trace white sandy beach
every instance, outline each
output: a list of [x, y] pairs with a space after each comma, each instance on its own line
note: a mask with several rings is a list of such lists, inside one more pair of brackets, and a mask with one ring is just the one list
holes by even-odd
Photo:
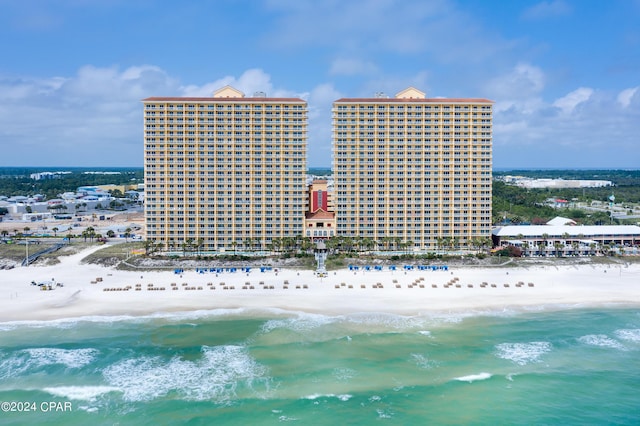
[[[312, 271], [274, 270], [263, 272], [255, 268], [248, 272], [199, 273], [187, 270], [180, 276], [173, 271], [151, 272], [120, 271], [95, 265], [84, 265], [79, 262], [95, 248], [61, 259], [61, 263], [54, 266], [29, 266], [0, 271], [0, 321], [43, 320], [89, 316], [140, 315], [167, 312], [241, 308], [250, 309], [280, 309], [313, 313], [338, 314], [365, 312], [382, 312], [409, 315], [429, 313], [513, 309], [554, 308], [623, 305], [640, 305], [640, 264], [614, 266], [595, 265], [581, 266], [552, 266], [525, 268], [476, 268], [452, 267], [447, 271], [400, 270], [364, 271], [341, 270], [329, 273], [328, 277], [319, 278]], [[50, 291], [42, 291], [29, 283], [53, 280], [65, 284]], [[378, 282], [383, 288], [373, 288]], [[283, 288], [286, 280], [289, 288]]]

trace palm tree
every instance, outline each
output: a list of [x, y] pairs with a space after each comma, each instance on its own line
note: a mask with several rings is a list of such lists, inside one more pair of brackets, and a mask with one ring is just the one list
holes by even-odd
[[339, 245], [340, 237], [335, 236], [330, 238], [325, 241], [325, 245], [329, 253], [334, 253], [338, 246]]
[[556, 257], [560, 257], [560, 253], [561, 249], [565, 246], [562, 243], [558, 242], [554, 242], [554, 246], [555, 252]]
[[183, 252], [183, 257], [186, 257], [186, 253], [189, 249], [190, 251], [190, 238], [189, 240], [183, 241], [180, 245], [181, 248]]
[[[92, 227], [87, 227], [85, 231], [86, 233], [87, 231], [87, 235], [92, 243], [93, 239], [96, 235], [95, 229]], [[86, 242], [86, 237], [85, 240]]]
[[125, 241], [128, 242], [128, 238], [131, 237], [132, 233], [132, 229], [128, 227], [129, 228], [126, 228], [124, 233]]
[[201, 253], [202, 248], [204, 244], [204, 239], [200, 238], [199, 238], [195, 241], [196, 251], [197, 249], [197, 254], [200, 255]]
[[413, 246], [414, 242], [410, 240], [407, 240], [401, 244], [402, 248], [405, 253], [405, 254], [409, 254], [409, 248]]
[[301, 246], [301, 250], [305, 253], [307, 253], [311, 250], [313, 249], [314, 245], [310, 240], [305, 238], [306, 239], [302, 240]]
[[1, 232], [0, 230], [0, 233], [4, 239], [5, 238], [8, 236], [9, 232], [6, 230], [2, 230]]
[[249, 250], [247, 251], [252, 251], [253, 249], [253, 241], [254, 241], [251, 237], [247, 237], [244, 241], [245, 248]]
[[57, 227], [53, 227], [52, 230], [54, 233], [54, 237], [58, 236], [57, 235], [57, 231], [60, 229]]
[[550, 236], [546, 233], [543, 233], [542, 235], [542, 239], [544, 244], [545, 250], [545, 257], [546, 255], [547, 241], [549, 237]]
[[363, 246], [366, 251], [370, 251], [374, 249], [376, 245], [375, 241], [371, 238], [367, 237], [365, 237], [362, 242]]
[[146, 240], [143, 242], [143, 246], [145, 250], [145, 256], [149, 255], [151, 253], [152, 249], [152, 248], [155, 244], [153, 240]]
[[571, 244], [575, 256], [578, 256], [579, 245], [578, 241], [576, 241], [574, 240]]

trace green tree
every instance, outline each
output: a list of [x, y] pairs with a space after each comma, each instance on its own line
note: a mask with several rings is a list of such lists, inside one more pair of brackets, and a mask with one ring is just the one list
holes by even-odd
[[125, 242], [128, 242], [128, 237], [129, 239], [132, 235], [132, 229], [129, 227], [128, 226], [125, 230], [124, 234], [123, 234], [125, 238]]
[[145, 255], [148, 256], [154, 253], [159, 250], [160, 246], [160, 244], [152, 240], [146, 240], [143, 242], [143, 246], [145, 250]]
[[114, 190], [110, 190], [109, 193], [112, 197], [117, 198], [123, 198], [124, 195], [123, 194], [119, 189], [112, 189]]
[[194, 245], [196, 249], [198, 257], [201, 253], [202, 249], [204, 245], [204, 239], [200, 238], [199, 238], [195, 240]]

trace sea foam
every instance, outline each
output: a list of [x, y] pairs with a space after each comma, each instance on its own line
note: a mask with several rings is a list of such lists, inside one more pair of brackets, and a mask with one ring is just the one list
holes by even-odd
[[618, 341], [611, 338], [606, 335], [600, 334], [593, 334], [589, 335], [582, 336], [577, 340], [580, 342], [587, 345], [614, 349], [625, 350], [625, 346]]
[[321, 398], [336, 398], [343, 402], [347, 401], [353, 397], [352, 395], [348, 394], [313, 394], [302, 397], [301, 399], [315, 400]]
[[92, 348], [72, 349], [50, 348], [31, 348], [18, 351], [13, 355], [7, 358], [0, 360], [0, 378], [14, 377], [36, 371], [43, 367], [54, 365], [60, 365], [69, 368], [80, 368], [92, 362], [99, 353], [99, 351]]
[[529, 342], [527, 343], [503, 343], [496, 345], [496, 355], [500, 358], [508, 360], [522, 366], [534, 362], [538, 362], [541, 356], [551, 351], [553, 345], [549, 342]]
[[228, 345], [230, 346], [203, 347], [201, 359], [191, 361], [177, 357], [167, 360], [157, 357], [143, 357], [128, 359], [106, 368], [102, 373], [108, 384], [122, 390], [124, 399], [130, 401], [147, 401], [174, 393], [187, 400], [212, 400], [223, 403], [233, 397], [239, 384], [252, 388], [255, 381], [268, 382], [266, 367], [259, 364], [249, 355], [245, 347]]
[[619, 329], [614, 332], [617, 338], [628, 341], [636, 343], [640, 343], [640, 329]]
[[119, 388], [108, 386], [63, 386], [59, 387], [51, 387], [45, 388], [42, 390], [55, 396], [73, 400], [94, 401], [98, 396], [112, 392], [120, 392]]
[[453, 380], [471, 383], [475, 381], [479, 381], [486, 380], [492, 377], [492, 374], [484, 372], [480, 372], [482, 373], [458, 377], [453, 379]]
[[417, 353], [413, 353], [411, 354], [410, 355], [412, 360], [419, 368], [424, 369], [430, 369], [434, 368], [437, 364], [432, 360], [431, 360], [424, 355], [422, 354]]

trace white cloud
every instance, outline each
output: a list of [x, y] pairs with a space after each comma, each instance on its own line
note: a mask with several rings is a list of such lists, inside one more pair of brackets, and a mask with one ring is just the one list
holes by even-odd
[[593, 94], [594, 90], [590, 88], [581, 87], [573, 91], [565, 96], [554, 101], [552, 105], [562, 110], [566, 114], [573, 112], [576, 107], [580, 104], [589, 100]]
[[93, 66], [83, 66], [74, 76], [39, 79], [22, 79], [0, 78], [0, 137], [3, 141], [3, 159], [5, 164], [54, 165], [142, 165], [141, 137], [142, 121], [141, 99], [145, 97], [177, 93], [178, 87], [175, 80], [171, 79], [159, 68], [151, 66], [132, 67], [121, 71], [115, 67], [101, 68]]
[[545, 87], [545, 74], [539, 67], [525, 63], [519, 63], [511, 70], [504, 74], [489, 80], [484, 91], [496, 102], [493, 110], [497, 112], [510, 110], [514, 110], [521, 114], [530, 114], [540, 109], [543, 106], [542, 93]]
[[[269, 74], [260, 69], [249, 69], [237, 76], [226, 76], [198, 86], [184, 85], [157, 66], [141, 65], [127, 68], [83, 66], [75, 75], [50, 77], [41, 79], [0, 76], [0, 139], [3, 143], [3, 164], [44, 166], [81, 165], [142, 165], [142, 99], [151, 96], [209, 96], [218, 88], [230, 83], [250, 96], [256, 91], [265, 91], [270, 96], [301, 97], [309, 102], [309, 131], [308, 164], [312, 166], [328, 166], [331, 158], [331, 108], [333, 101], [342, 97], [371, 96], [378, 91], [386, 91], [390, 96], [412, 84], [432, 97], [451, 94], [431, 91], [428, 84], [431, 78], [424, 70], [409, 76], [380, 76], [364, 82], [357, 92], [342, 93], [331, 80], [314, 86], [307, 92], [298, 93], [288, 88], [277, 87]], [[490, 80], [483, 91], [496, 101], [494, 117], [494, 165], [499, 166], [581, 166], [586, 167], [629, 166], [637, 149], [637, 136], [640, 132], [640, 87], [632, 87], [616, 92], [584, 87], [574, 89], [558, 99], [545, 99], [546, 76], [542, 69], [533, 64], [521, 63], [502, 75]], [[613, 151], [620, 153], [618, 160], [610, 158]]]
[[[311, 98], [325, 108], [327, 100], [334, 92], [331, 86], [320, 85], [311, 93], [297, 93], [288, 89], [274, 87], [270, 75], [259, 69], [248, 69], [238, 77], [228, 76], [200, 86], [182, 86], [159, 67], [150, 65], [134, 66], [121, 70], [116, 67], [99, 67], [88, 65], [80, 68], [75, 75], [68, 77], [54, 77], [42, 79], [15, 79], [0, 76], [0, 138], [3, 142], [2, 160], [5, 165], [29, 165], [46, 166], [69, 165], [117, 165], [142, 166], [142, 137], [143, 121], [141, 99], [153, 96], [211, 96], [214, 91], [228, 84], [232, 85], [250, 96], [256, 91], [266, 91], [268, 96]], [[317, 120], [316, 125], [321, 127], [321, 122]]]
[[371, 62], [352, 58], [338, 58], [333, 61], [330, 68], [329, 73], [333, 75], [349, 75], [370, 74], [376, 72], [377, 68], [375, 64]]
[[534, 95], [538, 95], [544, 88], [545, 84], [545, 76], [543, 71], [538, 67], [525, 63], [518, 63], [512, 70], [489, 81], [487, 91], [497, 97], [502, 98], [517, 99], [528, 98]]
[[617, 100], [620, 104], [621, 105], [626, 108], [630, 105], [633, 98], [636, 94], [640, 88], [640, 86], [632, 88], [629, 88], [624, 90], [619, 93], [617, 97]]
[[290, 90], [274, 87], [269, 74], [260, 69], [249, 69], [244, 72], [237, 78], [233, 76], [226, 76], [200, 86], [191, 85], [185, 86], [181, 89], [181, 96], [194, 97], [210, 97], [217, 90], [227, 85], [231, 86], [243, 92], [247, 96], [252, 96], [256, 92], [265, 92], [268, 97], [301, 97], [305, 95]]
[[637, 134], [640, 134], [640, 103], [637, 95], [631, 95], [632, 89], [628, 89], [618, 94], [596, 89], [581, 87], [558, 99], [548, 103], [541, 99], [526, 115], [522, 113], [526, 99], [516, 100], [510, 109], [496, 110], [494, 117], [494, 164], [498, 167], [637, 167]]
[[567, 15], [571, 13], [571, 8], [564, 0], [554, 0], [552, 1], [543, 1], [525, 10], [522, 16], [526, 19], [544, 19], [558, 17]]

